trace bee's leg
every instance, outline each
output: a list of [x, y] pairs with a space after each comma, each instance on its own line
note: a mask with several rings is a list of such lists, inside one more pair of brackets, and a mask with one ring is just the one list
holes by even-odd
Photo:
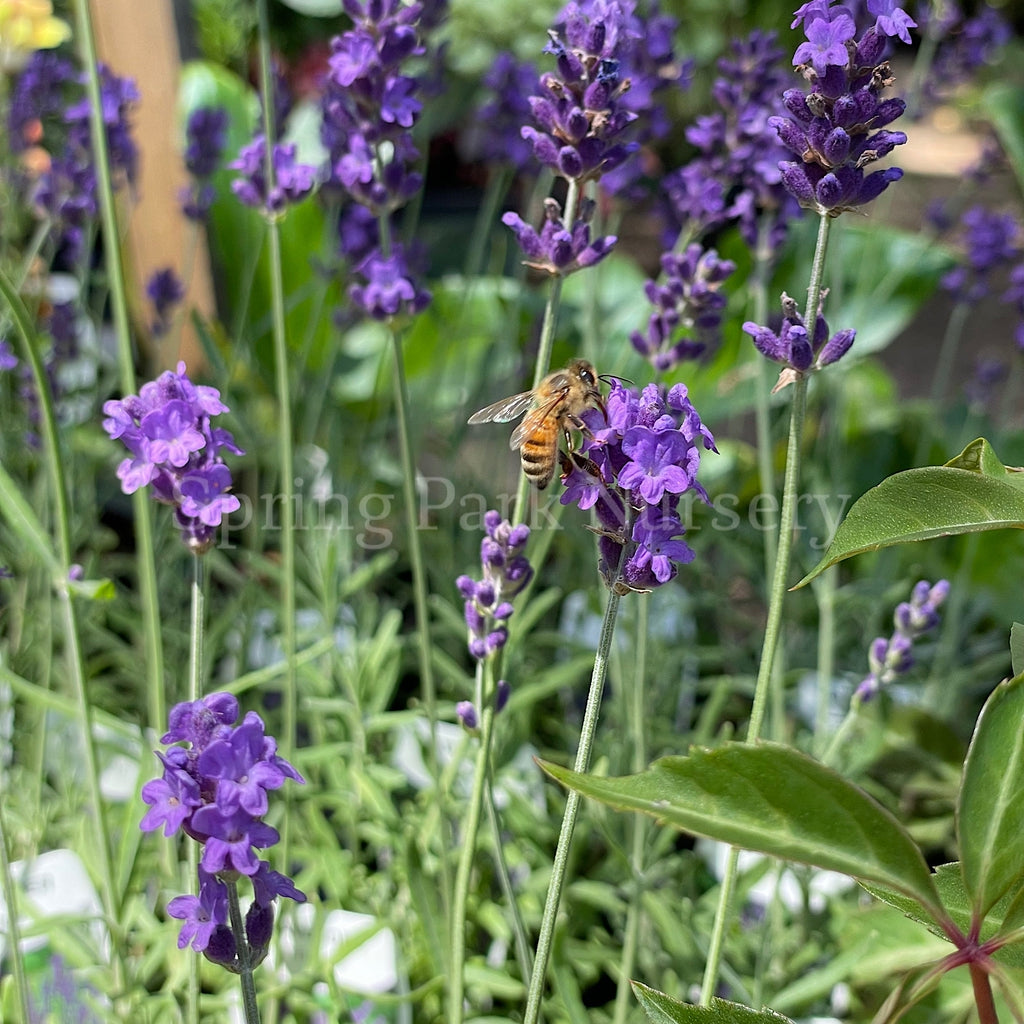
[[[582, 418], [578, 416], [570, 414], [565, 417], [568, 422], [585, 437], [592, 437], [593, 433]], [[564, 431], [568, 448], [570, 453], [574, 450], [570, 431], [566, 428]]]

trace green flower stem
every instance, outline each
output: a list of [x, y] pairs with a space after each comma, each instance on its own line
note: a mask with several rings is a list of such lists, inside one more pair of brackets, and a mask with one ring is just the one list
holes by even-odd
[[246, 935], [240, 907], [236, 880], [226, 880], [230, 924], [235, 939], [242, 995], [243, 1010], [246, 1024], [260, 1024], [260, 1015], [257, 1003], [251, 952]]
[[[972, 310], [972, 304], [959, 300], [954, 306], [949, 316], [936, 362], [931, 390], [931, 401], [936, 407], [940, 404], [949, 385], [959, 346], [968, 315]], [[927, 453], [928, 439], [927, 433], [922, 431], [915, 456], [914, 464], [919, 465]]]
[[[569, 790], [538, 938], [534, 965], [531, 973], [523, 1024], [538, 1024], [560, 900], [566, 879], [571, 842], [582, 796], [575, 790]], [[594, 663], [574, 769], [578, 773], [586, 772], [589, 767], [620, 599], [620, 595], [613, 590], [609, 590], [599, 641]]]
[[466, 812], [452, 906], [451, 965], [451, 978], [449, 990], [447, 1024], [459, 1024], [463, 1021], [467, 902], [473, 863], [487, 778], [494, 717], [494, 692], [493, 665], [489, 661], [477, 664], [476, 683], [476, 706], [480, 715], [480, 735], [474, 767], [473, 786]]
[[504, 854], [504, 845], [497, 809], [494, 802], [493, 789], [488, 770], [484, 800], [493, 843], [495, 864], [503, 895], [509, 908], [516, 954], [522, 978], [526, 979], [532, 969], [533, 959], [526, 930], [515, 895]]
[[4, 802], [0, 800], [0, 877], [4, 902], [6, 908], [5, 941], [7, 956], [13, 972], [15, 993], [18, 1010], [23, 1021], [27, 1022], [31, 1021], [29, 1006], [29, 992], [21, 949], [21, 939], [19, 917], [19, 902], [17, 888], [11, 872], [10, 855], [7, 845], [7, 828], [3, 812]]
[[844, 745], [858, 721], [859, 701], [851, 704], [839, 727], [832, 736], [828, 746], [820, 756], [821, 762], [826, 765], [837, 768], [837, 757], [839, 752]]
[[[394, 398], [399, 437], [406, 525], [413, 582], [413, 597], [417, 628], [417, 647], [423, 705], [426, 711], [430, 738], [427, 748], [427, 765], [442, 808], [439, 821], [443, 823], [445, 794], [439, 785], [440, 773], [437, 749], [437, 699], [433, 671], [427, 577], [417, 513], [416, 471], [415, 452], [409, 413], [411, 409], [401, 335], [393, 322], [388, 322], [392, 349]], [[440, 862], [443, 907], [446, 913], [452, 906], [452, 886], [447, 857], [442, 856]], [[386, 258], [392, 251], [391, 226], [387, 214], [380, 214], [378, 224], [382, 253]], [[379, 173], [383, 173], [383, 161], [378, 156], [375, 162]], [[452, 958], [451, 962], [457, 972], [458, 961]]]
[[120, 893], [115, 886], [111, 842], [100, 788], [98, 763], [91, 727], [91, 709], [88, 698], [76, 613], [67, 577], [72, 560], [71, 539], [71, 514], [52, 396], [27, 311], [6, 275], [0, 272], [0, 292], [7, 303], [19, 337], [24, 358], [30, 367], [39, 404], [40, 428], [50, 473], [59, 556], [58, 570], [61, 575], [51, 581], [57, 589], [64, 623], [64, 637], [69, 677], [73, 687], [85, 763], [85, 775], [97, 833], [96, 846], [100, 877], [101, 897], [115, 952], [112, 963], [116, 992], [124, 991], [123, 940], [118, 915]]
[[512, 167], [503, 166], [488, 179], [485, 192], [477, 214], [463, 272], [467, 285], [466, 292], [467, 296], [474, 279], [483, 271], [485, 261], [487, 246], [499, 208], [513, 179]]
[[[761, 734], [776, 654], [781, 636], [782, 615], [790, 564], [800, 472], [800, 447], [806, 408], [808, 376], [800, 373], [792, 386], [790, 423], [779, 530], [778, 554], [773, 570], [766, 627], [746, 742], [754, 742]], [[738, 851], [732, 847], [721, 883], [720, 896], [701, 991], [700, 1003], [707, 1006], [715, 993], [720, 967], [725, 928], [729, 915], [736, 878]], [[813, 333], [820, 296], [831, 218], [822, 214], [812, 264], [804, 315], [805, 322]]]
[[[190, 623], [190, 651], [188, 701], [194, 702], [200, 699], [202, 688], [201, 684], [204, 638], [205, 561], [202, 555], [193, 554], [193, 578], [191, 588]], [[190, 1024], [199, 1024], [200, 972], [200, 958], [192, 955], [188, 958], [189, 966], [187, 997], [187, 1013]], [[192, 895], [198, 895], [198, 875], [199, 845], [191, 841], [187, 846], [188, 876], [188, 892]]]
[[[296, 604], [296, 551], [294, 521], [295, 477], [293, 453], [293, 434], [281, 245], [279, 221], [276, 216], [268, 216], [268, 246], [273, 345], [278, 419], [278, 455], [282, 504], [281, 529], [282, 589], [282, 650], [286, 667], [284, 682], [282, 755], [289, 760], [294, 760], [297, 737]], [[267, 193], [274, 188], [273, 143], [275, 136], [273, 121], [274, 104], [267, 0], [257, 0], [258, 24], [260, 88], [263, 100], [264, 161]], [[289, 861], [291, 796], [287, 795], [281, 835], [281, 859], [286, 865]]]
[[817, 603], [819, 622], [817, 660], [818, 683], [813, 746], [819, 756], [827, 741], [832, 686], [835, 658], [835, 602], [838, 574], [837, 567], [831, 566], [815, 581], [813, 588]]
[[[552, 280], [544, 315], [535, 366], [535, 370], [532, 387], [536, 388], [549, 371], [562, 289], [564, 278], [560, 275], [555, 275]], [[580, 199], [580, 185], [575, 181], [570, 179], [563, 214], [563, 222], [570, 230], [578, 211]], [[525, 474], [521, 474], [512, 519], [513, 524], [522, 523], [527, 507], [530, 483]]]
[[[635, 882], [627, 913], [612, 1024], [627, 1024], [631, 994], [630, 980], [635, 966], [642, 912], [643, 876], [644, 865], [643, 856], [648, 828], [647, 816], [637, 814], [630, 816], [631, 839], [630, 868]], [[649, 716], [645, 705], [645, 687], [647, 640], [649, 628], [649, 598], [641, 595], [638, 599], [637, 609], [635, 669], [630, 701], [628, 706], [630, 742], [632, 747], [631, 770], [637, 774], [647, 768], [647, 760], [645, 727]]]
[[[103, 248], [110, 293], [110, 304], [117, 342], [120, 380], [123, 394], [136, 392], [136, 384], [125, 278], [113, 193], [109, 156], [103, 119], [98, 64], [89, 0], [75, 0], [76, 35], [86, 76], [92, 149], [96, 172], [104, 244]], [[139, 489], [131, 496], [137, 555], [136, 560], [143, 617], [150, 727], [159, 735], [166, 727], [166, 709], [164, 695], [164, 666], [151, 505], [143, 490]]]

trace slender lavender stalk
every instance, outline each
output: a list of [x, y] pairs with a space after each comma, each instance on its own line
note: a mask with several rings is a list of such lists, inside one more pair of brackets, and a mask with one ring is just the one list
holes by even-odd
[[[141, 796], [149, 807], [139, 827], [145, 832], [162, 828], [168, 838], [180, 829], [203, 848], [198, 870], [199, 894], [174, 897], [167, 905], [169, 915], [183, 921], [178, 947], [189, 947], [241, 977], [246, 1024], [258, 1024], [253, 971], [268, 953], [274, 922], [273, 901], [280, 895], [302, 903], [306, 898], [289, 877], [273, 870], [254, 853], [277, 844], [281, 835], [262, 820], [268, 809], [268, 793], [281, 787], [288, 778], [303, 784], [303, 777], [277, 751], [276, 739], [265, 734], [262, 718], [250, 710], [238, 725], [239, 701], [228, 693], [215, 693], [199, 700], [180, 703], [172, 709], [163, 744], [187, 743], [157, 754], [164, 768], [161, 777], [145, 784]], [[235, 881], [242, 876], [250, 878], [254, 897], [242, 922]]]
[[[685, 385], [677, 384], [667, 392], [652, 383], [638, 393], [616, 382], [607, 401], [607, 420], [595, 409], [584, 414], [589, 430], [579, 454], [563, 457], [565, 489], [562, 504], [576, 503], [580, 509], [594, 508], [598, 524], [599, 571], [609, 591], [574, 767], [577, 772], [588, 771], [620, 598], [632, 592], [647, 592], [673, 579], [678, 565], [690, 562], [695, 554], [680, 537], [685, 533], [677, 511], [683, 494], [692, 491], [706, 500], [705, 491], [696, 478], [702, 449], [714, 450], [714, 441], [688, 397]], [[556, 919], [566, 878], [570, 849], [581, 797], [576, 790], [569, 791], [544, 909], [523, 1024], [536, 1024], [539, 1018]]]
[[[825, 254], [832, 218], [870, 202], [903, 174], [894, 167], [864, 175], [864, 167], [906, 141], [906, 135], [885, 128], [903, 113], [905, 104], [898, 98], [880, 100], [880, 91], [894, 81], [887, 62], [880, 62], [889, 35], [909, 42], [908, 29], [914, 22], [890, 0], [868, 0], [868, 9], [877, 20], [855, 43], [856, 27], [847, 7], [832, 7], [832, 0], [811, 0], [796, 11], [794, 27], [802, 22], [806, 39], [797, 49], [792, 62], [811, 87], [810, 94], [798, 89], [787, 90], [782, 99], [790, 116], [768, 119], [785, 145], [801, 158], [796, 162], [782, 161], [779, 166], [783, 184], [802, 206], [819, 214], [820, 223], [803, 315], [790, 297], [783, 295], [783, 327], [778, 333], [753, 323], [743, 324], [761, 354], [783, 366], [775, 390], [792, 385], [791, 415], [776, 564], [770, 591], [768, 616], [747, 736], [749, 742], [760, 737], [781, 630], [782, 612], [788, 577], [799, 479], [800, 452], [809, 375], [840, 359], [853, 343], [855, 332], [847, 329], [831, 336], [821, 311]], [[701, 1004], [709, 1003], [716, 989], [726, 920], [729, 914], [737, 866], [737, 850], [732, 850], [726, 867], [701, 992]]]
[[514, 610], [512, 602], [533, 577], [533, 568], [523, 552], [531, 531], [524, 525], [513, 526], [492, 509], [485, 516], [486, 535], [481, 543], [482, 580], [477, 581], [463, 574], [456, 582], [465, 603], [464, 608], [470, 654], [477, 661], [475, 702], [461, 701], [456, 710], [464, 726], [475, 733], [479, 727], [479, 743], [474, 767], [473, 786], [465, 817], [452, 909], [452, 972], [448, 997], [448, 1022], [460, 1024], [464, 1011], [465, 932], [470, 878], [485, 793], [490, 770], [490, 752], [495, 714], [504, 706], [509, 694], [507, 684], [494, 678], [495, 658], [508, 639], [507, 623]]

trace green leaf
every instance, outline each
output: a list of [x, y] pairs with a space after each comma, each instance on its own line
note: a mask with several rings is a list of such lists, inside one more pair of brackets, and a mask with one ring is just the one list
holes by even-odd
[[946, 466], [914, 469], [889, 477], [863, 495], [851, 508], [821, 560], [793, 589], [803, 586], [831, 565], [857, 554], [897, 544], [965, 533], [1004, 528], [1024, 529], [1024, 475], [1010, 470], [1001, 464], [986, 440], [978, 439]]
[[930, 910], [939, 910], [939, 898], [919, 849], [896, 818], [848, 780], [804, 754], [781, 744], [762, 742], [755, 744], [728, 743], [715, 750], [695, 749], [686, 757], [665, 757], [640, 774], [617, 778], [599, 778], [540, 762], [545, 771], [569, 787], [616, 808], [642, 811], [682, 830], [742, 847], [883, 883], [910, 896]]
[[1024, 189], [1024, 87], [1004, 81], [992, 85], [985, 91], [982, 107], [988, 114], [1017, 177], [1019, 187]]
[[[973, 913], [972, 901], [965, 886], [960, 864], [955, 862], [938, 866], [933, 873], [933, 878], [945, 911], [962, 933], [967, 934], [971, 928]], [[1012, 890], [999, 899], [984, 918], [980, 931], [980, 941], [986, 941], [1022, 925], [1021, 915], [1024, 910], [1024, 887]], [[863, 887], [880, 901], [902, 912], [905, 916], [927, 928], [931, 933], [949, 942], [950, 938], [939, 924], [918, 904], [901, 893], [875, 883], [862, 883]], [[1016, 945], [1001, 948], [995, 955], [998, 960], [1014, 967], [1024, 967], [1024, 946]]]
[[1024, 816], [1024, 675], [1000, 684], [989, 697], [980, 716], [967, 754], [958, 802], [957, 829], [963, 876], [976, 914], [981, 918], [1024, 874], [1024, 845], [1021, 841], [1021, 829]]
[[1024, 671], [1024, 624], [1014, 622], [1011, 628], [1010, 640], [1011, 666], [1014, 676], [1021, 675]]
[[757, 1011], [743, 1005], [715, 998], [706, 1006], [702, 1006], [680, 1002], [661, 992], [637, 982], [631, 982], [633, 991], [651, 1024], [788, 1024], [793, 1024], [789, 1019], [767, 1008]]

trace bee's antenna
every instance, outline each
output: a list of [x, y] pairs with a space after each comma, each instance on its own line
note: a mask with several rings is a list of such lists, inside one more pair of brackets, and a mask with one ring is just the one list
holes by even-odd
[[629, 378], [625, 378], [614, 374], [603, 374], [598, 375], [598, 379], [606, 383], [610, 384], [614, 381], [619, 381], [620, 383], [631, 384], [636, 383]]

